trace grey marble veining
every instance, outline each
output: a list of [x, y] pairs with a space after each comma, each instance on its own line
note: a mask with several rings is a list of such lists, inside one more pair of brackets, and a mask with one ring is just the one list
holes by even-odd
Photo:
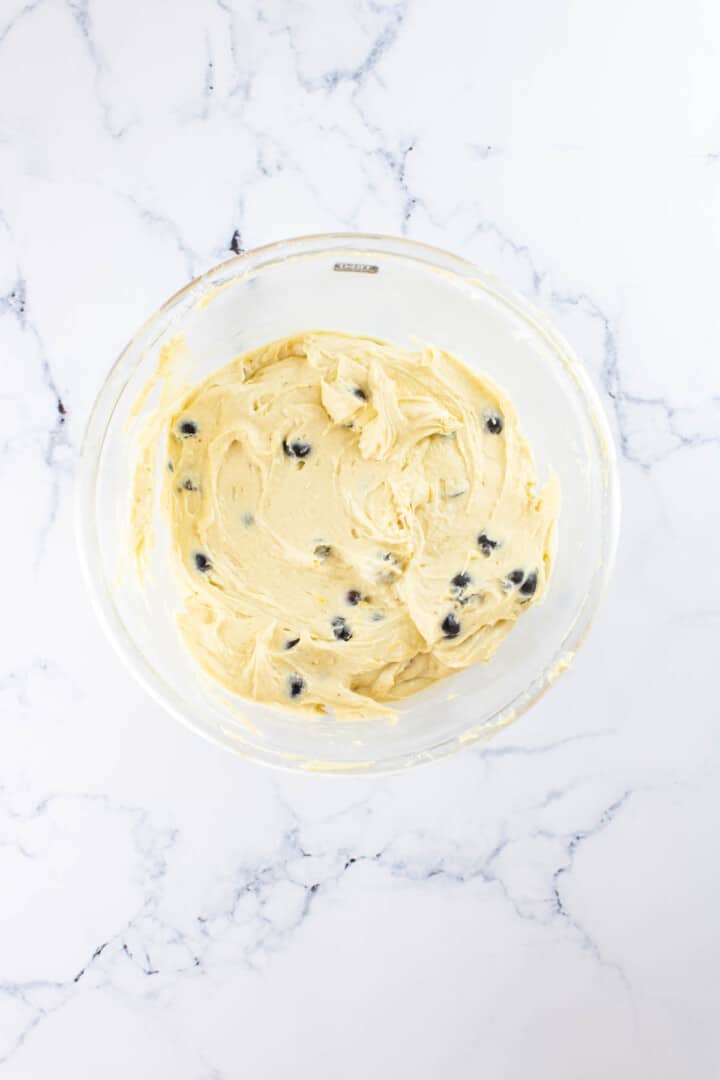
[[[0, 6], [0, 467], [5, 512], [0, 725], [0, 1076], [21, 1080], [49, 1077], [225, 1080], [239, 1076], [402, 1077], [710, 1078], [720, 1074], [717, 998], [719, 876], [715, 857], [720, 771], [715, 667], [720, 627], [720, 532], [719, 171], [720, 10], [708, 0], [679, 7], [635, 3], [370, 1], [114, 3], [109, 0], [5, 0]], [[114, 358], [140, 323], [185, 281], [235, 253], [281, 237], [333, 230], [392, 232], [453, 250], [504, 278], [550, 315], [583, 356], [611, 417], [621, 455], [625, 508], [617, 572], [596, 625], [573, 667], [528, 715], [489, 744], [431, 768], [381, 780], [275, 775], [235, 760], [181, 730], [134, 685], [99, 632], [80, 578], [73, 526], [73, 481], [87, 412]]]

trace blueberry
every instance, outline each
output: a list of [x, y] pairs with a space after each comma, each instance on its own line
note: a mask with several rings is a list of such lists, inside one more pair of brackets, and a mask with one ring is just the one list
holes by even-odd
[[295, 647], [299, 643], [300, 639], [299, 637], [295, 637], [297, 638], [289, 639], [286, 641], [284, 646], [285, 650], [289, 650]]
[[190, 420], [182, 421], [179, 427], [180, 433], [184, 438], [196, 436], [198, 429], [196, 423]]
[[461, 627], [459, 622], [453, 613], [449, 613], [442, 622], [441, 627], [443, 634], [446, 638], [455, 638], [460, 633]]
[[289, 443], [283, 439], [283, 450], [286, 456], [297, 459], [304, 459], [310, 455], [312, 448], [309, 443], [298, 440], [294, 440]]
[[252, 513], [247, 512], [242, 515], [242, 523], [247, 527], [251, 527], [255, 521], [254, 517]]
[[342, 616], [338, 616], [332, 619], [331, 624], [334, 636], [337, 640], [346, 641], [350, 640], [352, 637], [352, 632], [346, 620]]
[[378, 553], [383, 563], [388, 564], [388, 568], [379, 570], [375, 575], [375, 579], [378, 583], [387, 585], [394, 584], [404, 571], [400, 559], [391, 552], [387, 551], [383, 552]]
[[524, 582], [520, 587], [519, 591], [522, 596], [530, 597], [535, 593], [537, 585], [537, 573], [533, 571], [527, 577]]
[[196, 552], [194, 556], [195, 567], [201, 572], [205, 573], [212, 569], [212, 564], [209, 558], [203, 552]]
[[324, 559], [328, 558], [332, 552], [332, 546], [325, 544], [318, 544], [314, 549], [314, 554], [317, 558]]
[[524, 579], [524, 573], [521, 569], [517, 569], [510, 572], [507, 576], [507, 580], [510, 584], [515, 585], [519, 585]]
[[358, 386], [353, 389], [354, 396], [359, 399], [363, 401], [367, 401], [367, 395], [366, 391], [362, 388]]
[[465, 572], [459, 572], [451, 580], [451, 584], [455, 589], [464, 590], [471, 581], [471, 577], [469, 573]]
[[491, 414], [486, 417], [485, 422], [485, 428], [490, 434], [499, 435], [503, 429], [503, 420], [499, 415]]
[[494, 549], [498, 547], [498, 542], [490, 538], [482, 531], [477, 538], [477, 542], [484, 556], [489, 558]]
[[352, 606], [358, 605], [363, 599], [363, 597], [360, 591], [356, 589], [350, 589], [346, 594], [346, 602]]
[[305, 688], [305, 681], [299, 674], [291, 674], [288, 678], [288, 691], [291, 698], [295, 698], [301, 695]]

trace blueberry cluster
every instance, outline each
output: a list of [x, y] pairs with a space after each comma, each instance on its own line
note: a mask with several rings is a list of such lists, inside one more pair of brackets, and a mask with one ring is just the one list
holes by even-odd
[[478, 533], [477, 543], [485, 557], [489, 557], [492, 553], [499, 545], [498, 541], [490, 538], [485, 532]]
[[522, 569], [517, 569], [510, 572], [507, 576], [506, 581], [512, 586], [519, 586], [519, 594], [525, 598], [529, 598], [533, 596], [537, 587], [537, 572], [533, 571], [526, 575]]

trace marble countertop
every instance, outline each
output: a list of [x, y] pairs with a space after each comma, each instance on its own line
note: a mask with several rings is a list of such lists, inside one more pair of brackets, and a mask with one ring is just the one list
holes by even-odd
[[[0, 1077], [15, 1080], [158, 1080], [437, 1078], [717, 1078], [720, 1074], [718, 1009], [720, 748], [716, 665], [720, 640], [720, 361], [720, 9], [714, 0], [662, 5], [645, 0], [511, 0], [506, 4], [460, 0], [267, 0], [0, 0], [0, 406], [4, 497], [0, 757]], [[135, 685], [98, 629], [80, 576], [73, 525], [73, 477], [87, 411], [116, 354], [147, 315], [186, 280], [238, 250], [290, 235], [339, 229], [399, 233], [453, 250], [501, 276], [549, 314], [586, 360], [611, 416], [622, 457], [624, 516], [616, 574], [596, 625], [574, 666], [527, 716], [491, 743], [434, 766], [377, 780], [277, 774], [242, 763], [181, 729]]]

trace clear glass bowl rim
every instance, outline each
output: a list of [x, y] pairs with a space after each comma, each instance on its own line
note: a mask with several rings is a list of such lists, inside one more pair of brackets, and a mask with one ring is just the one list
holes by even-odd
[[292, 772], [312, 770], [326, 774], [384, 774], [445, 758], [491, 735], [525, 713], [547, 690], [566, 666], [559, 655], [488, 723], [469, 728], [424, 749], [364, 763], [320, 762], [315, 759], [287, 758], [259, 747], [242, 747], [187, 713], [178, 695], [135, 644], [112, 599], [112, 589], [105, 576], [95, 518], [95, 491], [105, 438], [117, 404], [135, 369], [126, 366], [128, 355], [135, 349], [140, 338], [192, 292], [199, 292], [218, 275], [226, 278], [235, 268], [240, 273], [256, 271], [298, 256], [356, 250], [359, 255], [376, 252], [422, 263], [468, 281], [481, 280], [483, 288], [497, 287], [497, 297], [529, 319], [558, 352], [573, 363], [573, 373], [604, 456], [603, 509], [603, 556], [593, 582], [565, 640], [563, 653], [573, 657], [586, 639], [611, 578], [619, 537], [621, 501], [615, 444], [604, 407], [589, 374], [569, 344], [544, 315], [525, 298], [470, 261], [438, 247], [400, 237], [369, 233], [323, 233], [289, 238], [254, 248], [219, 263], [178, 290], [145, 320], [116, 359], [91, 406], [79, 455], [75, 505], [77, 542], [81, 566], [96, 614], [117, 654], [149, 695], [176, 719], [201, 737], [243, 758]]

